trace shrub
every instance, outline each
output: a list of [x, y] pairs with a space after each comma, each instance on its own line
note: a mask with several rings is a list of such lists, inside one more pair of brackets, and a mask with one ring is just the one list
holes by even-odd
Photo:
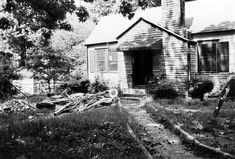
[[0, 99], [6, 99], [12, 96], [17, 94], [18, 93], [15, 87], [13, 86], [12, 81], [15, 80], [19, 79], [20, 77], [21, 76], [17, 74], [14, 69], [8, 66], [6, 66], [1, 70], [0, 71]]
[[59, 89], [58, 87], [57, 92], [61, 92], [66, 89], [69, 91], [66, 91], [70, 94], [77, 93], [88, 93], [89, 88], [91, 84], [89, 80], [87, 79], [85, 80], [72, 82], [63, 84], [64, 85], [59, 86]]
[[95, 79], [96, 80], [92, 83], [91, 84], [89, 88], [89, 93], [96, 93], [104, 91], [109, 89], [108, 84], [102, 77], [96, 76]]
[[192, 87], [189, 91], [189, 95], [190, 94], [192, 98], [197, 98], [201, 100], [202, 102], [204, 98], [204, 94], [210, 92], [211, 92], [212, 88], [213, 90], [214, 85], [212, 81], [208, 80], [203, 80], [195, 79], [193, 80], [192, 81]]
[[155, 76], [150, 79], [147, 85], [147, 89], [146, 90], [149, 95], [153, 96], [154, 99], [174, 99], [178, 97], [178, 92], [174, 89], [173, 84], [174, 83], [168, 80], [167, 80], [164, 74], [160, 74], [159, 76]]

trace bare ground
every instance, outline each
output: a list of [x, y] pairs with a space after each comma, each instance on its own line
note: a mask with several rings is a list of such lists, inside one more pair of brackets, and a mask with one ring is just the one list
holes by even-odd
[[194, 154], [184, 146], [181, 142], [180, 138], [171, 132], [167, 129], [161, 124], [160, 123], [156, 123], [151, 117], [149, 113], [148, 114], [143, 106], [144, 105], [139, 105], [136, 103], [126, 103], [121, 105], [134, 117], [134, 119], [146, 130], [146, 134], [144, 133], [140, 135], [139, 134], [140, 139], [144, 144], [145, 145], [149, 145], [146, 147], [153, 157], [157, 159], [161, 158], [174, 159], [197, 159], [201, 158], [199, 157]]

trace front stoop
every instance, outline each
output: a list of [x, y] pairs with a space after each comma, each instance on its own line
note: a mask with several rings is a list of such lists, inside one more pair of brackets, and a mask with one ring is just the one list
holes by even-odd
[[142, 97], [146, 96], [146, 90], [144, 89], [136, 88], [132, 88], [130, 89], [124, 89], [123, 92], [122, 97]]

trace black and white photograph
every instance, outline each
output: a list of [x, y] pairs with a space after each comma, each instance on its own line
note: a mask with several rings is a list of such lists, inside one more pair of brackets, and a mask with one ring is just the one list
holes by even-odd
[[0, 0], [0, 159], [235, 159], [235, 0]]

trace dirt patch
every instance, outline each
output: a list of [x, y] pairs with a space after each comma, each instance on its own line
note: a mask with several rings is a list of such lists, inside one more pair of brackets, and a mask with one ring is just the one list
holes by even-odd
[[180, 125], [182, 129], [188, 132], [193, 136], [199, 141], [204, 144], [218, 149], [231, 154], [235, 156], [235, 141], [234, 143], [235, 137], [235, 109], [230, 102], [226, 104], [222, 109], [218, 118], [214, 119], [211, 118], [214, 110], [214, 105], [206, 107], [202, 105], [198, 104], [198, 109], [196, 109], [196, 106], [192, 106], [194, 111], [188, 111], [188, 109], [185, 110], [185, 106], [182, 106], [182, 108], [177, 107], [176, 110], [176, 105], [172, 106], [169, 105], [163, 106], [158, 103], [151, 103], [158, 111], [155, 116], [163, 114], [172, 120], [175, 124]]
[[192, 151], [187, 150], [185, 146], [182, 144], [180, 139], [175, 135], [167, 129], [160, 123], [153, 120], [151, 116], [145, 109], [142, 105], [138, 105], [138, 103], [134, 104], [135, 103], [128, 103], [122, 102], [122, 106], [128, 111], [139, 124], [140, 129], [136, 131], [136, 129], [133, 129], [146, 148], [151, 154], [154, 158], [158, 159], [161, 158], [184, 159], [189, 158], [194, 159], [201, 158], [199, 157], [194, 155]]

